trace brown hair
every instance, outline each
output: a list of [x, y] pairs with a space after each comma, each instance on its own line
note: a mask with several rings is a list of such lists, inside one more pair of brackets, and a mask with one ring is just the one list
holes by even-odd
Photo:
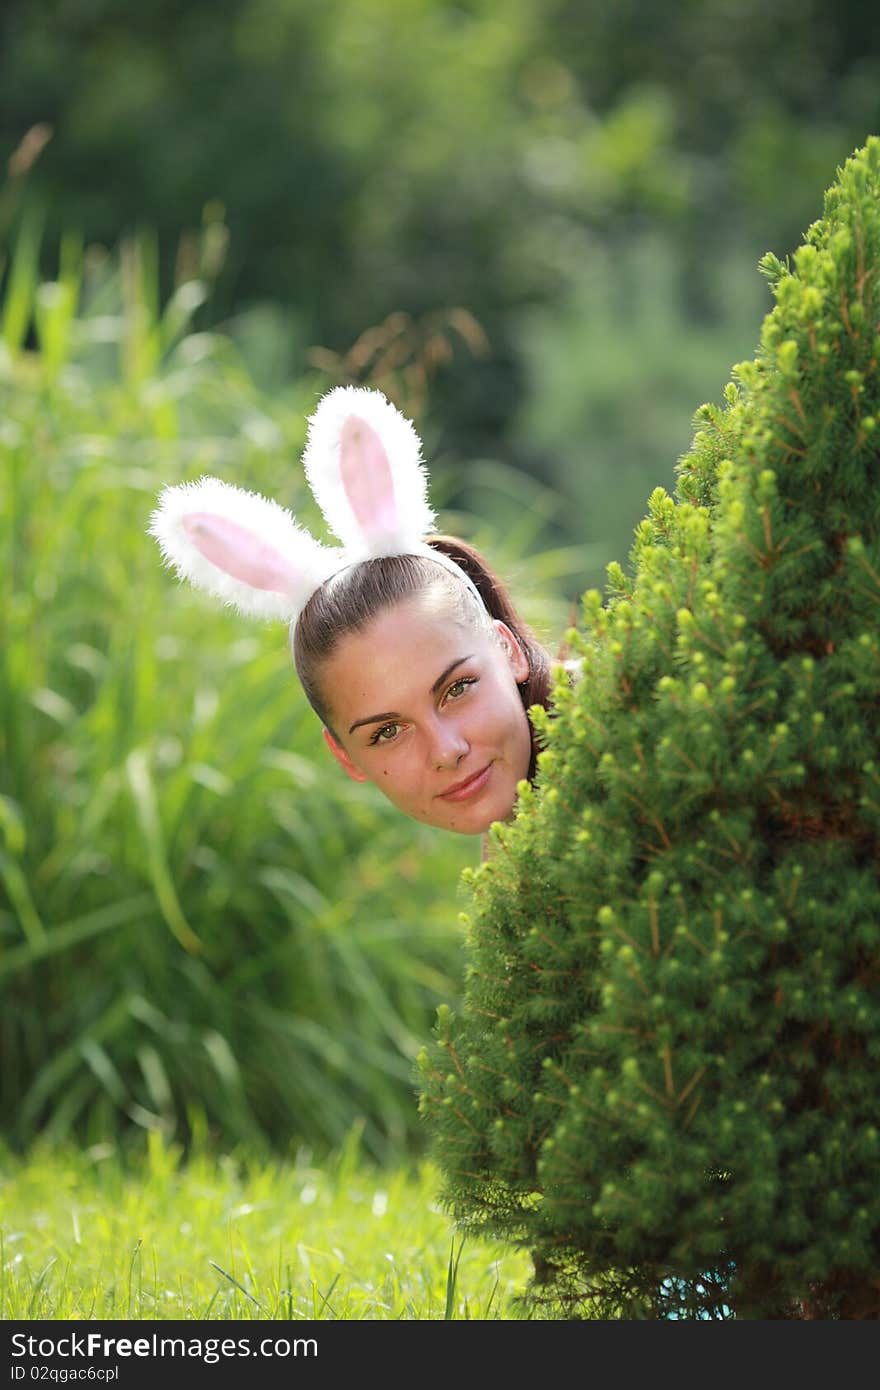
[[[464, 597], [465, 590], [444, 567], [423, 555], [399, 555], [367, 560], [341, 571], [312, 595], [292, 629], [291, 646], [296, 669], [308, 701], [324, 725], [332, 732], [327, 699], [320, 688], [319, 669], [344, 634], [361, 630], [384, 609], [437, 584], [455, 585]], [[480, 595], [489, 618], [502, 620], [512, 632], [529, 662], [529, 677], [517, 686], [526, 712], [533, 705], [549, 706], [552, 679], [550, 655], [517, 612], [505, 586], [477, 550], [464, 541], [448, 535], [430, 535], [426, 544], [442, 553], [468, 575]], [[528, 779], [534, 778], [538, 748], [535, 732], [530, 723], [532, 750]]]

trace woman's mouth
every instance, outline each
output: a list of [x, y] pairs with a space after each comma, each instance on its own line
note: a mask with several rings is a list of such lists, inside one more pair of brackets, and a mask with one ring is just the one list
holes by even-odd
[[488, 782], [492, 766], [491, 762], [469, 778], [458, 783], [439, 795], [439, 799], [456, 802], [465, 800], [480, 793]]

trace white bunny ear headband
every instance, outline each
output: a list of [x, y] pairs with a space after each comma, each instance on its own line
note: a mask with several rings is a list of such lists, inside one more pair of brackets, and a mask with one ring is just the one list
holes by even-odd
[[342, 545], [336, 548], [319, 543], [279, 503], [211, 477], [163, 489], [148, 528], [159, 544], [165, 561], [183, 578], [249, 617], [295, 621], [313, 593], [340, 570], [367, 559], [404, 554], [426, 555], [456, 574], [483, 604], [469, 576], [454, 561], [426, 544], [422, 538], [433, 530], [435, 517], [427, 501], [427, 476], [421, 460], [421, 443], [412, 424], [377, 390], [339, 386], [323, 397], [310, 419], [303, 465], [309, 484], [329, 526]]

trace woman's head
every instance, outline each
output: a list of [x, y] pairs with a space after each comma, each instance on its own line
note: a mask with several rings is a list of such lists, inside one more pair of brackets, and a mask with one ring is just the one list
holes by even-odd
[[[526, 712], [530, 704], [547, 702], [549, 657], [516, 613], [504, 588], [472, 547], [450, 537], [432, 536], [428, 543], [445, 557], [445, 563], [423, 554], [385, 557], [355, 565], [337, 574], [311, 597], [291, 632], [294, 660], [307, 697], [325, 726], [325, 741], [350, 777], [373, 781], [396, 806], [416, 819], [463, 833], [479, 833], [512, 813], [518, 781], [534, 775], [535, 740]], [[456, 573], [461, 567], [480, 595]]]
[[[328, 744], [349, 775], [375, 781], [395, 803], [419, 819], [473, 832], [512, 813], [518, 780], [534, 775], [536, 750], [527, 708], [548, 702], [549, 658], [514, 610], [504, 588], [475, 550], [454, 538], [433, 534], [434, 516], [427, 499], [427, 480], [414, 427], [379, 391], [340, 386], [323, 397], [311, 419], [303, 466], [312, 491], [339, 546], [320, 543], [276, 502], [211, 477], [165, 488], [148, 528], [179, 575], [250, 617], [287, 619], [292, 625], [294, 659], [307, 696], [326, 726]], [[364, 751], [363, 729], [384, 720], [385, 726]]]

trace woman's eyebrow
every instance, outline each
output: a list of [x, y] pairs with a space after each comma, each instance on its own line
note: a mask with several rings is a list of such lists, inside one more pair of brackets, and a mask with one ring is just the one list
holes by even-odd
[[433, 684], [431, 691], [432, 694], [436, 694], [448, 678], [451, 673], [460, 665], [465, 663], [473, 659], [471, 655], [467, 655], [452, 662], [442, 673]]
[[[400, 717], [396, 711], [389, 711], [355, 721], [350, 727], [348, 731], [350, 735], [355, 729], [364, 725], [392, 720]], [[448, 678], [457, 667], [473, 658], [469, 655], [453, 661], [439, 676], [432, 686], [431, 693], [436, 694]]]

